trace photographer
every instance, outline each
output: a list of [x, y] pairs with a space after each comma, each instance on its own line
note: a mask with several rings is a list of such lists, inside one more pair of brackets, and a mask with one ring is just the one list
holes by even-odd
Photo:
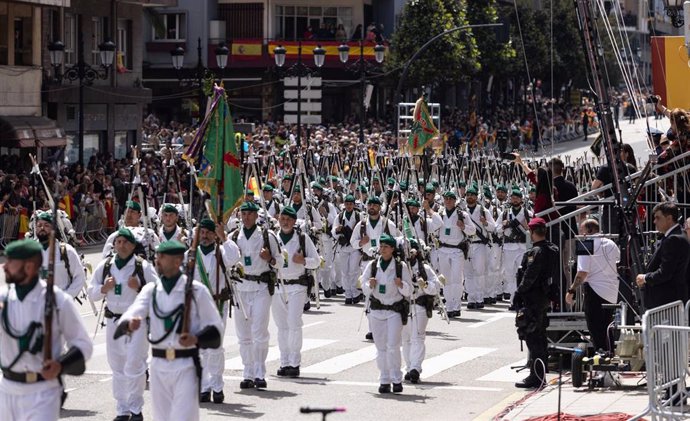
[[523, 257], [521, 268], [518, 273], [518, 286], [515, 299], [515, 303], [519, 309], [516, 319], [517, 332], [520, 339], [525, 341], [529, 352], [528, 364], [530, 371], [529, 376], [514, 385], [519, 388], [541, 388], [545, 383], [545, 373], [548, 360], [546, 331], [548, 320], [546, 316], [549, 303], [549, 291], [553, 276], [558, 271], [558, 247], [546, 240], [547, 229], [545, 220], [541, 218], [533, 218], [528, 225], [533, 246]]
[[[565, 298], [567, 304], [573, 307], [576, 290], [584, 283], [584, 309], [587, 325], [595, 350], [603, 349], [609, 351], [613, 351], [613, 336], [609, 337], [607, 330], [613, 318], [612, 310], [603, 308], [603, 304], [616, 303], [618, 295], [619, 283], [617, 272], [617, 263], [620, 259], [620, 251], [616, 243], [607, 238], [597, 238], [593, 240], [593, 249], [590, 255], [578, 255], [576, 276]], [[599, 234], [599, 223], [594, 219], [588, 219], [582, 222], [580, 229], [581, 234], [589, 236]]]

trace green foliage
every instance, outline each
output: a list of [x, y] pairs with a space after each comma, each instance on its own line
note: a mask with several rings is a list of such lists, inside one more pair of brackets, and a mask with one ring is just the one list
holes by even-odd
[[[405, 4], [398, 27], [393, 36], [391, 57], [387, 62], [387, 70], [396, 69], [401, 70], [413, 55], [430, 39], [442, 32], [458, 26], [468, 25], [466, 0], [412, 0]], [[480, 69], [478, 48], [472, 32], [467, 30], [459, 30], [441, 37], [429, 46], [411, 66], [406, 81], [406, 87], [459, 81], [471, 77]]]
[[[512, 42], [504, 43], [499, 43], [496, 34], [501, 29], [493, 28], [474, 28], [472, 29], [479, 53], [479, 58], [482, 74], [500, 77], [508, 76], [517, 70], [519, 62], [516, 61], [516, 51]], [[496, 0], [467, 0], [467, 13], [469, 24], [478, 24], [499, 23]]]

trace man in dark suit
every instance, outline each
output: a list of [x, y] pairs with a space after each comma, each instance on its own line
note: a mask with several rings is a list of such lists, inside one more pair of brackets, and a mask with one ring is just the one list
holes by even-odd
[[[565, 286], [572, 284], [573, 268], [569, 268], [568, 264], [571, 259], [573, 237], [577, 232], [578, 228], [574, 218], [570, 218], [560, 223], [561, 242], [559, 246], [561, 249], [561, 259], [563, 271], [565, 274], [564, 282], [561, 286], [561, 291], [565, 291]], [[553, 179], [553, 184], [556, 189], [557, 195], [556, 199], [560, 202], [569, 200], [578, 196], [577, 187], [563, 176], [564, 164], [560, 158], [553, 158], [550, 163]], [[577, 206], [572, 205], [564, 207], [558, 211], [561, 217], [576, 210]], [[551, 240], [556, 243], [559, 239], [552, 235]]]
[[657, 247], [648, 264], [647, 273], [637, 275], [636, 280], [637, 286], [644, 289], [645, 308], [649, 309], [678, 300], [687, 301], [688, 295], [687, 271], [690, 258], [690, 244], [678, 223], [679, 211], [678, 207], [673, 203], [665, 202], [656, 205], [653, 210], [654, 222], [658, 232], [663, 233], [663, 237], [657, 242]]

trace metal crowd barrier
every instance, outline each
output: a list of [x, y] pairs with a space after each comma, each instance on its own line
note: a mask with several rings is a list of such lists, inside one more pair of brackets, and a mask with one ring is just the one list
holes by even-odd
[[86, 223], [84, 236], [88, 244], [93, 244], [105, 241], [107, 237], [104, 230], [104, 226], [103, 222], [106, 217], [105, 211], [100, 203], [95, 202], [86, 206], [85, 210], [85, 214]]
[[651, 420], [687, 420], [690, 416], [684, 412], [690, 410], [685, 401], [688, 395], [686, 388], [686, 377], [688, 373], [688, 360], [690, 353], [688, 349], [690, 329], [687, 325], [686, 307], [680, 300], [647, 311], [643, 316], [642, 327], [642, 332], [647, 378], [647, 385], [649, 401], [647, 408], [640, 414], [633, 417], [628, 421], [635, 421], [648, 414], [651, 415]]
[[19, 223], [19, 213], [8, 209], [0, 216], [0, 225], [1, 229], [0, 236], [0, 246], [4, 248], [12, 241], [18, 239]]

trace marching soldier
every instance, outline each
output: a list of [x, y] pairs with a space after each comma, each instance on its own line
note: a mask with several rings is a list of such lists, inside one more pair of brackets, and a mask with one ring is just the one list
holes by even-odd
[[347, 195], [345, 198], [345, 208], [338, 216], [333, 224], [332, 235], [337, 239], [336, 264], [338, 265], [344, 289], [345, 299], [345, 304], [354, 304], [354, 300], [360, 295], [357, 291], [357, 279], [359, 275], [361, 254], [357, 249], [352, 246], [350, 242], [355, 228], [361, 219], [360, 214], [355, 208], [355, 199], [353, 195]]
[[278, 199], [274, 197], [274, 189], [272, 185], [265, 183], [262, 187], [262, 192], [264, 199], [266, 210], [271, 218], [278, 219], [280, 212], [281, 207]]
[[38, 242], [28, 239], [11, 242], [5, 250], [6, 262], [3, 267], [7, 286], [0, 288], [0, 298], [3, 308], [3, 318], [0, 324], [0, 363], [3, 375], [0, 381], [0, 413], [5, 420], [58, 420], [60, 410], [62, 387], [59, 379], [61, 375], [82, 375], [85, 369], [85, 361], [91, 357], [93, 348], [78, 311], [70, 296], [58, 288], [54, 288], [54, 305], [51, 342], [52, 356], [46, 361], [41, 351], [45, 331], [44, 322], [44, 313], [47, 285], [40, 277], [42, 262], [42, 247]]
[[320, 255], [323, 259], [323, 265], [315, 272], [319, 283], [324, 290], [324, 295], [327, 299], [337, 294], [337, 279], [335, 279], [334, 259], [335, 247], [335, 241], [331, 234], [331, 229], [338, 214], [337, 209], [333, 204], [329, 202], [328, 198], [324, 193], [322, 185], [316, 182], [312, 187], [313, 194], [317, 212], [320, 216], [323, 228], [318, 234], [320, 249], [319, 248]]
[[[191, 288], [192, 295], [191, 308], [185, 309], [185, 298], [187, 287], [187, 276], [180, 271], [187, 246], [175, 240], [161, 243], [156, 250], [156, 264], [160, 278], [146, 285], [129, 308], [122, 316], [114, 334], [116, 340], [125, 334], [132, 334], [140, 329], [144, 320], [149, 317], [148, 339], [152, 346], [152, 353], [150, 385], [153, 407], [153, 420], [190, 421], [199, 421], [199, 403], [198, 396], [201, 368], [199, 357], [199, 349], [219, 348], [221, 340], [221, 320], [212, 298], [207, 288], [197, 281], [192, 281]], [[181, 333], [186, 311], [189, 318], [189, 332]]]
[[[490, 244], [487, 255], [487, 273], [485, 280], [483, 298], [483, 304], [488, 305], [496, 304], [498, 300], [496, 296], [502, 292], [502, 287], [501, 283], [502, 277], [501, 273], [502, 269], [501, 264], [503, 239], [496, 225], [493, 231], [489, 234]], [[483, 193], [489, 200], [485, 202], [486, 211], [489, 213], [497, 225], [498, 223], [502, 209], [495, 198], [493, 198], [491, 192], [487, 187]], [[503, 185], [498, 185], [496, 192], [498, 198], [499, 189], [505, 189]]]
[[185, 243], [186, 239], [186, 231], [178, 225], [179, 215], [179, 210], [174, 204], [165, 204], [161, 209], [161, 215], [162, 225], [159, 231], [159, 238], [161, 242], [172, 240], [176, 240]]
[[[55, 285], [75, 299], [85, 284], [85, 272], [80, 258], [76, 250], [70, 245], [56, 238], [55, 247], [55, 256], [54, 281]], [[48, 268], [49, 250], [49, 241], [53, 228], [52, 219], [53, 221], [52, 213], [46, 212], [42, 212], [38, 216], [35, 222], [35, 230], [36, 238], [40, 243], [42, 247], [42, 268], [43, 273], [47, 273]]]
[[218, 348], [200, 349], [200, 357], [203, 370], [202, 369], [200, 403], [210, 402], [212, 397], [214, 403], [219, 404], [224, 402], [224, 386], [223, 375], [225, 368], [225, 360], [223, 342], [226, 324], [230, 310], [228, 302], [230, 298], [227, 282], [228, 271], [239, 259], [239, 250], [236, 244], [231, 241], [226, 241], [222, 225], [217, 225], [211, 220], [206, 218], [201, 220], [199, 224], [199, 247], [198, 245], [194, 279], [200, 281], [209, 291], [212, 296], [221, 319], [221, 344]]
[[278, 329], [278, 344], [280, 352], [280, 367], [277, 372], [278, 376], [296, 377], [300, 376], [300, 371], [302, 340], [302, 315], [304, 305], [308, 299], [307, 290], [312, 282], [306, 271], [318, 268], [320, 263], [320, 259], [317, 249], [308, 235], [294, 228], [298, 216], [292, 207], [288, 206], [281, 211], [279, 220], [280, 228], [278, 237], [284, 263], [278, 268], [278, 276], [280, 281], [277, 285], [277, 292], [273, 295], [272, 306], [273, 319]]
[[467, 257], [468, 238], [476, 233], [476, 228], [471, 222], [468, 214], [457, 206], [457, 195], [452, 191], [445, 191], [444, 196], [444, 206], [440, 213], [442, 224], [439, 230], [438, 264], [440, 273], [447, 279], [444, 288], [448, 317], [461, 317], [461, 300], [463, 293], [464, 270]]
[[469, 262], [465, 276], [465, 286], [468, 296], [467, 309], [480, 309], [484, 307], [484, 297], [486, 285], [486, 280], [487, 264], [491, 239], [491, 235], [495, 230], [495, 222], [490, 212], [481, 205], [478, 201], [478, 190], [473, 186], [468, 188], [466, 193], [467, 213], [471, 218], [467, 220], [467, 224], [474, 225], [475, 229], [474, 235], [470, 237], [469, 252]]
[[240, 389], [263, 388], [268, 387], [265, 378], [269, 339], [268, 325], [270, 314], [271, 299], [275, 291], [275, 270], [285, 263], [275, 234], [266, 227], [257, 226], [259, 206], [252, 202], [245, 202], [240, 208], [243, 226], [232, 234], [232, 240], [239, 247], [240, 253], [239, 263], [243, 269], [242, 282], [237, 284], [238, 300], [242, 300], [248, 316], [246, 320], [242, 317], [235, 317], [235, 327], [240, 349], [240, 354], [244, 368], [244, 378], [240, 383]]
[[156, 283], [158, 277], [152, 265], [139, 256], [135, 255], [136, 241], [131, 231], [126, 228], [120, 228], [116, 233], [114, 248], [115, 254], [100, 262], [93, 274], [87, 292], [93, 301], [105, 300], [104, 315], [106, 330], [106, 350], [108, 363], [112, 371], [112, 390], [116, 405], [116, 421], [143, 420], [142, 412], [146, 382], [148, 343], [146, 337], [146, 331], [142, 329], [135, 332], [128, 338], [114, 339], [114, 333], [121, 316], [134, 302], [140, 290], [147, 284]]
[[362, 273], [362, 285], [364, 293], [369, 297], [370, 309], [368, 318], [377, 351], [376, 360], [380, 372], [379, 383], [379, 393], [391, 393], [391, 384], [393, 393], [401, 393], [403, 389], [402, 383], [403, 377], [401, 369], [401, 337], [403, 325], [407, 324], [407, 320], [409, 312], [409, 303], [406, 298], [410, 296], [412, 290], [411, 281], [411, 275], [406, 265], [392, 257], [396, 246], [396, 239], [387, 234], [382, 234], [380, 238], [380, 256], [368, 262]]
[[402, 328], [402, 351], [406, 366], [406, 372], [404, 379], [414, 384], [419, 382], [422, 369], [422, 363], [425, 357], [425, 338], [428, 321], [432, 316], [435, 297], [440, 292], [441, 286], [436, 274], [430, 266], [424, 263], [421, 246], [416, 240], [410, 240], [411, 252], [410, 260], [412, 273], [412, 283], [413, 289], [411, 299], [415, 307], [411, 312], [411, 320]]
[[[160, 243], [159, 238], [155, 231], [150, 228], [140, 226], [141, 214], [141, 205], [137, 202], [129, 200], [126, 204], [123, 227], [129, 229], [134, 236], [137, 242], [135, 253], [146, 258], [152, 255], [156, 248]], [[117, 232], [113, 232], [108, 238], [105, 243], [102, 255], [105, 259], [112, 254], [114, 241], [117, 236]]]
[[407, 205], [412, 224], [415, 231], [415, 237], [421, 240], [423, 246], [429, 244], [430, 234], [437, 231], [443, 223], [441, 216], [436, 212], [432, 208], [427, 200], [424, 201], [424, 212], [420, 214], [420, 202], [416, 199], [408, 199], [405, 204]]
[[[522, 199], [522, 192], [516, 189], [511, 192], [511, 207], [503, 211], [498, 221], [498, 231], [503, 233], [504, 240], [502, 266], [503, 270], [502, 275], [502, 298], [507, 300], [512, 299], [516, 290], [517, 286], [516, 278], [522, 257], [527, 250], [527, 246], [528, 226], [532, 213], [523, 206]], [[511, 310], [516, 310], [515, 305], [511, 303]]]

